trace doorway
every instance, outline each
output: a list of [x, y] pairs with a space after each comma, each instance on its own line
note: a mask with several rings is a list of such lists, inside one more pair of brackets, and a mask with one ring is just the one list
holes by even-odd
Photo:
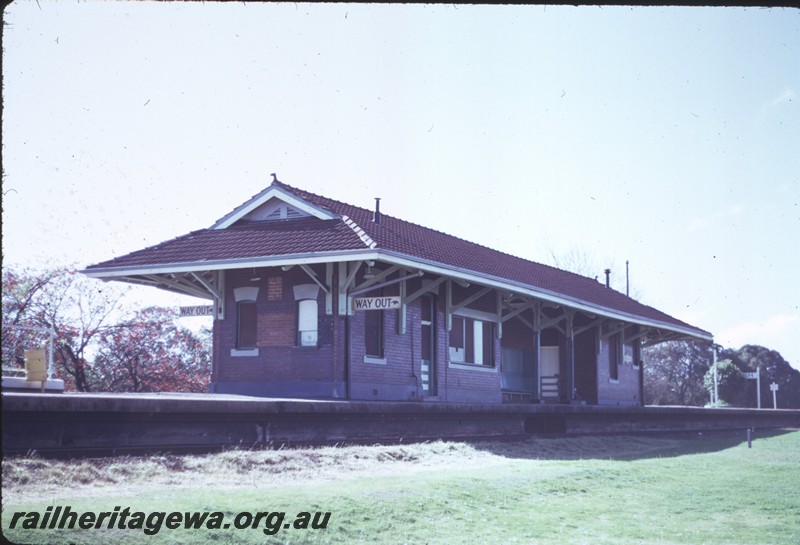
[[560, 396], [559, 382], [560, 374], [560, 351], [558, 346], [542, 346], [540, 349], [540, 386], [541, 398], [544, 400], [557, 400]]
[[431, 295], [425, 295], [421, 297], [421, 318], [420, 322], [421, 342], [421, 352], [420, 356], [421, 366], [421, 384], [423, 396], [429, 397], [438, 395], [435, 335], [436, 329], [436, 313], [435, 298]]

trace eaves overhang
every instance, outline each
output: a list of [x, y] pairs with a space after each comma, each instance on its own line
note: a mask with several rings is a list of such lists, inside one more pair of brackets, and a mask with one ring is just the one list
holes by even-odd
[[666, 330], [699, 339], [713, 341], [713, 335], [705, 331], [648, 318], [635, 314], [617, 310], [594, 304], [562, 294], [541, 288], [495, 276], [478, 273], [468, 270], [395, 252], [380, 250], [381, 260], [397, 265], [417, 268], [424, 271], [486, 286], [556, 304], [611, 319], [620, 320], [649, 327]]
[[373, 249], [359, 249], [245, 258], [131, 266], [90, 268], [79, 271], [92, 278], [108, 281], [116, 280], [125, 281], [135, 276], [239, 269], [253, 267], [270, 267], [344, 262], [361, 260], [378, 261], [494, 288], [611, 319], [669, 331], [697, 339], [713, 341], [713, 335], [705, 331], [645, 317], [595, 304], [559, 293], [500, 277], [477, 272], [438, 262], [379, 248]]
[[313, 264], [359, 260], [372, 260], [377, 259], [377, 252], [370, 250], [341, 250], [329, 252], [317, 252], [301, 254], [290, 254], [278, 256], [262, 256], [233, 259], [167, 263], [147, 265], [119, 266], [89, 268], [79, 271], [89, 277], [106, 280], [133, 275], [182, 273], [215, 270], [232, 270], [253, 267], [270, 267], [290, 265]]

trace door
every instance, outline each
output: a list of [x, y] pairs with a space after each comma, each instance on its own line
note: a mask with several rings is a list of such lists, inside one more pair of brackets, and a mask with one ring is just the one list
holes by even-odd
[[437, 388], [437, 375], [435, 334], [436, 328], [435, 319], [436, 315], [435, 308], [435, 300], [433, 296], [429, 295], [425, 295], [421, 297], [421, 319], [420, 323], [421, 341], [421, 352], [420, 356], [421, 366], [421, 384], [423, 396], [434, 396], [438, 395]]
[[558, 346], [542, 346], [540, 349], [540, 357], [541, 397], [545, 399], [559, 398], [559, 380], [560, 354]]

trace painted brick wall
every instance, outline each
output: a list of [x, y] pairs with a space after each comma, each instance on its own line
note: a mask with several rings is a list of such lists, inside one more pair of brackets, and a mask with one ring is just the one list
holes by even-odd
[[[384, 311], [384, 363], [365, 363], [364, 322], [365, 312], [357, 312], [350, 317], [325, 315], [325, 294], [320, 290], [318, 298], [318, 345], [314, 347], [297, 347], [297, 306], [292, 290], [293, 286], [312, 282], [299, 267], [284, 272], [279, 267], [228, 271], [226, 278], [226, 319], [215, 323], [216, 355], [214, 371], [219, 390], [260, 395], [304, 396], [309, 392], [330, 392], [322, 395], [344, 398], [347, 366], [345, 362], [347, 346], [346, 332], [349, 326], [351, 394], [352, 399], [397, 400], [423, 400], [421, 385], [421, 309], [419, 300], [408, 306], [406, 334], [398, 333], [398, 311]], [[470, 367], [449, 365], [449, 334], [446, 329], [443, 291], [440, 287], [436, 315], [436, 363], [437, 395], [423, 398], [428, 401], [501, 403], [499, 366], [502, 353], [499, 339], [494, 339], [495, 367]], [[256, 304], [258, 356], [232, 356], [231, 351], [236, 341], [236, 305], [233, 289], [245, 286], [259, 286]], [[494, 312], [495, 294], [491, 293], [469, 307]], [[454, 297], [456, 301], [474, 292], [472, 287]], [[397, 294], [397, 286], [385, 290], [384, 295]], [[324, 268], [318, 267], [318, 277], [324, 278]], [[261, 277], [257, 282], [250, 282], [253, 276]]]
[[[398, 311], [384, 312], [384, 363], [370, 363], [365, 361], [364, 322], [366, 312], [356, 312], [351, 318], [351, 363], [352, 393], [354, 399], [395, 400], [423, 400], [432, 401], [498, 403], [502, 401], [500, 390], [500, 380], [496, 368], [480, 368], [468, 369], [449, 366], [449, 335], [447, 331], [442, 298], [438, 298], [436, 315], [436, 338], [435, 342], [437, 395], [423, 397], [421, 378], [421, 308], [419, 299], [407, 307], [406, 334], [398, 333]], [[500, 340], [495, 339], [495, 354], [497, 366], [501, 355]]]
[[[217, 382], [286, 382], [287, 394], [291, 394], [291, 382], [329, 382], [340, 381], [342, 377], [334, 369], [333, 318], [325, 315], [324, 293], [320, 291], [318, 298], [318, 345], [314, 347], [297, 347], [296, 321], [297, 305], [292, 290], [293, 286], [312, 282], [302, 270], [296, 268], [286, 272], [278, 268], [261, 268], [254, 271], [250, 269], [229, 271], [226, 276], [226, 319], [215, 322], [215, 337], [217, 341], [215, 370]], [[256, 302], [258, 356], [231, 356], [231, 348], [235, 347], [236, 333], [236, 304], [233, 293], [234, 287], [257, 286], [259, 290]], [[251, 283], [252, 276], [257, 276], [261, 279]], [[324, 270], [317, 273], [324, 277]]]
[[606, 338], [599, 343], [601, 348], [598, 357], [598, 374], [597, 378], [598, 400], [598, 405], [618, 405], [622, 406], [635, 405], [641, 405], [639, 382], [641, 375], [641, 368], [628, 364], [620, 364], [618, 370], [618, 381], [610, 381], [609, 364], [609, 342]]
[[282, 347], [291, 346], [296, 343], [296, 312], [272, 311], [268, 311], [257, 315], [257, 344], [260, 348], [265, 347]]
[[[352, 395], [354, 399], [407, 400], [414, 399], [417, 391], [419, 374], [417, 369], [419, 348], [415, 341], [416, 325], [419, 319], [418, 305], [410, 305], [407, 312], [407, 334], [397, 333], [399, 311], [357, 311], [350, 317], [351, 365]], [[371, 363], [365, 360], [366, 355], [365, 336], [365, 322], [368, 312], [383, 312], [384, 350], [383, 359], [384, 363]]]

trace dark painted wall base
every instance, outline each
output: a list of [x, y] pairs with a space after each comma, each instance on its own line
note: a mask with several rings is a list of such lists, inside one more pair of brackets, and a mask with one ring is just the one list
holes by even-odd
[[277, 382], [229, 381], [231, 382], [219, 382], [211, 384], [210, 389], [211, 393], [230, 394], [268, 398], [297, 399], [340, 399], [345, 397], [344, 382], [293, 381]]

